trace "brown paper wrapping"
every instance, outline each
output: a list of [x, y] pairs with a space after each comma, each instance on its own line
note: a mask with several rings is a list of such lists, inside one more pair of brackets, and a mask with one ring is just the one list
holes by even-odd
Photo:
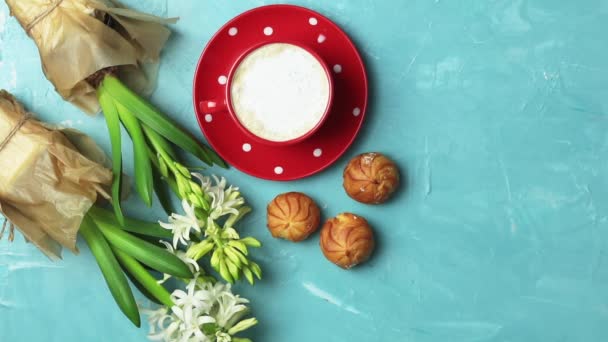
[[[35, 42], [39, 51], [44, 73], [53, 84], [60, 95], [89, 114], [93, 114], [99, 111], [99, 105], [94, 88], [85, 79], [100, 70], [111, 67], [118, 67], [117, 74], [125, 84], [135, 91], [147, 95], [154, 90], [160, 52], [171, 33], [163, 24], [174, 22], [175, 18], [166, 20], [122, 7], [116, 1], [108, 0], [6, 0], [12, 14]], [[112, 21], [112, 27], [105, 24]]]
[[5, 217], [20, 230], [28, 241], [34, 244], [52, 259], [60, 258], [61, 246], [77, 253], [76, 236], [83, 217], [97, 199], [98, 192], [107, 197], [104, 187], [112, 182], [112, 172], [101, 164], [106, 162], [106, 156], [89, 138], [72, 130], [69, 133], [81, 149], [77, 148], [62, 131], [49, 128], [32, 118], [24, 121], [24, 116], [29, 115], [13, 96], [4, 90], [0, 90], [0, 167], [0, 206]]

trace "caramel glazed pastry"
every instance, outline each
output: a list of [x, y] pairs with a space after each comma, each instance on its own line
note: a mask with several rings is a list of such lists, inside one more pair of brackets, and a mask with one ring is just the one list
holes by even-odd
[[334, 218], [328, 220], [324, 225], [321, 231], [320, 248], [327, 259], [342, 268], [349, 269], [369, 259], [375, 247], [375, 242], [373, 232], [369, 224], [366, 219], [351, 213], [343, 213]]
[[398, 168], [394, 162], [382, 154], [378, 153], [364, 153], [353, 158], [348, 164], [343, 173], [343, 186], [348, 195], [356, 201], [367, 204], [380, 204], [386, 202], [398, 188], [400, 181], [400, 177]]
[[296, 242], [303, 241], [319, 228], [320, 220], [320, 210], [316, 203], [308, 196], [302, 193], [296, 192], [291, 192], [279, 195], [267, 206], [267, 225], [269, 230], [273, 237], [280, 238]]

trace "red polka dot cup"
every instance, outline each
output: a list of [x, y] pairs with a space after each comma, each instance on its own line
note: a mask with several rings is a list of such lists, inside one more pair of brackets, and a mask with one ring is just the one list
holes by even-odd
[[325, 122], [331, 110], [334, 94], [334, 84], [330, 70], [322, 58], [313, 50], [301, 43], [282, 41], [258, 44], [244, 52], [232, 66], [228, 75], [219, 77], [218, 82], [225, 87], [224, 98], [206, 100], [199, 102], [199, 109], [208, 115], [227, 111], [242, 131], [254, 141], [268, 145], [283, 146], [296, 144], [313, 136]]

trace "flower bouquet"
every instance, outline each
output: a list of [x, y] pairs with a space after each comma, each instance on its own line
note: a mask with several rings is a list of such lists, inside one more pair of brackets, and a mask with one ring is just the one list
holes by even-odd
[[[76, 237], [78, 233], [83, 237], [97, 261], [109, 288], [119, 307], [136, 326], [140, 326], [140, 312], [127, 278], [150, 300], [161, 305], [158, 310], [144, 309], [140, 311], [150, 315], [151, 338], [166, 341], [248, 341], [234, 335], [256, 324], [256, 318], [243, 319], [248, 313], [247, 300], [232, 293], [230, 285], [218, 283], [213, 277], [206, 275], [200, 266], [184, 252], [173, 247], [200, 237], [200, 225], [191, 212], [188, 216], [172, 215], [172, 223], [160, 225], [127, 218], [121, 224], [114, 215], [96, 204], [98, 195], [107, 196], [105, 189], [111, 182], [111, 171], [105, 166], [106, 158], [102, 151], [87, 137], [78, 132], [53, 129], [33, 118], [13, 96], [0, 90], [0, 207], [5, 218], [1, 233], [9, 229], [9, 240], [14, 238], [13, 228], [20, 229], [27, 241], [34, 244], [50, 257], [56, 259], [60, 257], [61, 246], [77, 252]], [[227, 221], [236, 222], [244, 214], [243, 200], [234, 188], [224, 189], [224, 180], [213, 186], [204, 178], [203, 194], [216, 200], [209, 205], [215, 211], [214, 218], [230, 215]], [[171, 277], [184, 284], [170, 293], [165, 284]], [[250, 239], [228, 241], [239, 245], [255, 241]], [[249, 267], [259, 274], [259, 266], [250, 263]], [[229, 196], [217, 195], [221, 189]], [[221, 237], [209, 234], [222, 242]]]
[[[37, 45], [45, 74], [62, 97], [90, 114], [102, 108], [108, 127], [112, 146], [111, 171], [104, 169], [106, 185], [111, 180], [110, 195], [113, 213], [92, 205], [82, 208], [73, 229], [74, 237], [78, 229], [94, 255], [116, 302], [128, 318], [136, 325], [140, 326], [140, 308], [136, 303], [127, 278], [149, 299], [161, 305], [160, 310], [142, 309], [141, 312], [149, 314], [153, 329], [151, 338], [169, 341], [248, 341], [234, 336], [258, 322], [253, 318], [243, 319], [248, 312], [247, 301], [233, 294], [229, 285], [219, 283], [198, 264], [204, 256], [224, 280], [231, 283], [243, 278], [253, 284], [255, 277], [261, 279], [261, 267], [249, 258], [249, 248], [260, 247], [259, 241], [251, 237], [241, 238], [234, 226], [251, 210], [236, 187], [228, 186], [225, 179], [191, 172], [179, 159], [175, 146], [193, 154], [208, 165], [227, 166], [213, 151], [198, 142], [140, 96], [152, 90], [160, 52], [171, 32], [163, 24], [174, 22], [131, 10], [109, 0], [59, 0], [53, 1], [31, 0], [24, 1], [6, 0], [12, 13]], [[145, 203], [151, 205], [154, 191], [170, 216], [168, 222], [157, 224], [143, 222], [124, 217], [120, 203], [122, 193], [122, 161], [121, 124], [127, 130], [133, 143], [135, 162], [135, 188]], [[184, 213], [178, 213], [172, 208], [168, 188], [181, 199]]]
[[[154, 191], [167, 212], [174, 213], [169, 194], [162, 185], [166, 184], [182, 201], [190, 218], [196, 218], [189, 227], [200, 235], [204, 226], [204, 236], [198, 236], [201, 241], [187, 251], [197, 261], [211, 251], [210, 263], [226, 281], [232, 282], [244, 275], [252, 284], [254, 275], [261, 278], [260, 266], [248, 260], [248, 247], [259, 247], [260, 243], [252, 238], [241, 239], [232, 225], [251, 210], [246, 206], [237, 189], [232, 187], [225, 189], [225, 180], [212, 186], [209, 178], [193, 174], [181, 163], [174, 149], [175, 145], [196, 156], [205, 163], [227, 166], [214, 151], [198, 142], [131, 89], [151, 90], [154, 77], [150, 77], [149, 69], [155, 69], [162, 49], [171, 32], [163, 24], [175, 22], [176, 19], [165, 19], [128, 9], [111, 0], [6, 0], [11, 12], [37, 45], [46, 76], [64, 98], [88, 112], [95, 112], [101, 105], [111, 138], [113, 181], [111, 191], [114, 212], [119, 223], [125, 225], [120, 202], [122, 190], [121, 124], [125, 127], [133, 142], [135, 169], [135, 188], [146, 205], [151, 205]], [[178, 222], [170, 227], [179, 242], [186, 243], [186, 226], [173, 214], [170, 222]], [[196, 184], [195, 177], [201, 178], [203, 184]]]

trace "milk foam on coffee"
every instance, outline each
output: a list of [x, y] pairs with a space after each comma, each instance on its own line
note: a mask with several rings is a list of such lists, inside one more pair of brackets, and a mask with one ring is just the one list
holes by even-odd
[[245, 57], [234, 73], [230, 88], [233, 108], [238, 119], [245, 128], [255, 135], [264, 139], [277, 142], [293, 140], [302, 136], [312, 130], [320, 122], [327, 107], [330, 93], [328, 76], [319, 61], [306, 50], [292, 44], [280, 43], [274, 43], [260, 47]]

